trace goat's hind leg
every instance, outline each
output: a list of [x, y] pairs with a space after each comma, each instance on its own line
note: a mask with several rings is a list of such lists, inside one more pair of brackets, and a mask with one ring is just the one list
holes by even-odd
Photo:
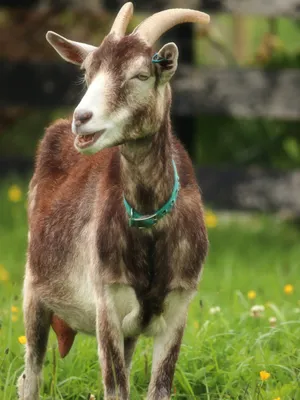
[[26, 277], [24, 288], [24, 302], [23, 306], [24, 310], [24, 315], [25, 331], [27, 340], [25, 358], [25, 369], [18, 381], [18, 394], [20, 400], [39, 400], [39, 389], [40, 377], [44, 358], [47, 346], [50, 324], [51, 316], [51, 312], [47, 310], [37, 297], [33, 287], [31, 285]]

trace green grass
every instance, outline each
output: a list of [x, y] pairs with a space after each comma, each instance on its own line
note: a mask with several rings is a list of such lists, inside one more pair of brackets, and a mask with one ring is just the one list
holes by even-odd
[[[246, 399], [300, 399], [300, 316], [299, 312], [300, 286], [299, 268], [300, 258], [299, 233], [296, 227], [282, 223], [275, 218], [259, 216], [241, 218], [219, 216], [217, 227], [209, 230], [211, 246], [199, 292], [190, 308], [188, 323], [174, 380], [174, 399]], [[26, 247], [26, 215], [24, 193], [21, 202], [13, 203], [8, 201], [7, 192], [10, 184], [17, 183], [26, 191], [26, 186], [14, 178], [0, 185], [0, 263], [10, 274], [9, 281], [0, 282], [0, 400], [11, 400], [16, 398], [15, 382], [23, 367], [24, 346], [18, 343], [18, 337], [24, 334], [21, 309], [22, 298], [21, 289]], [[94, 393], [98, 400], [102, 398], [102, 387], [97, 360], [96, 339], [79, 334], [68, 357], [63, 360], [59, 359], [54, 336], [51, 334], [44, 370], [44, 382], [41, 392], [41, 399], [71, 400], [86, 399], [89, 393]], [[152, 340], [141, 338], [134, 357], [131, 379], [131, 399], [143, 399], [146, 392], [150, 376]], [[249, 311], [253, 304], [262, 304], [267, 307], [262, 318], [251, 318]], [[262, 369], [272, 374], [267, 381], [262, 382], [259, 373]], [[294, 294], [284, 294], [284, 284], [294, 285]], [[11, 306], [18, 306], [17, 321], [12, 321]], [[249, 300], [246, 293], [250, 290], [255, 290], [258, 297], [254, 300]], [[274, 315], [277, 319], [276, 327], [271, 328], [268, 319]], [[220, 306], [221, 312], [213, 315], [208, 311], [215, 306]]]

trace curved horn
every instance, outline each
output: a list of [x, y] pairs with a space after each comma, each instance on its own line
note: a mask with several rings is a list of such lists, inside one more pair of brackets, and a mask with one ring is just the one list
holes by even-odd
[[118, 13], [115, 19], [111, 29], [110, 33], [114, 33], [122, 37], [125, 35], [127, 27], [131, 18], [132, 18], [133, 12], [133, 6], [132, 2], [126, 2], [122, 7]]
[[141, 23], [132, 33], [137, 34], [143, 38], [148, 44], [152, 46], [158, 39], [161, 36], [168, 30], [178, 24], [189, 22], [209, 24], [210, 18], [208, 14], [199, 11], [188, 9], [170, 9], [168, 10], [162, 11], [154, 14]]

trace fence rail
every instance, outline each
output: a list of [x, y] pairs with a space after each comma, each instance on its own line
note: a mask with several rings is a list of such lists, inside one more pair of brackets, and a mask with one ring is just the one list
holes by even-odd
[[[212, 69], [192, 67], [194, 56], [192, 43], [193, 31], [187, 23], [174, 29], [167, 35], [167, 39], [175, 40], [181, 52], [181, 63], [173, 83], [174, 95], [172, 112], [177, 132], [189, 147], [186, 137], [193, 131], [194, 117], [204, 113], [248, 117], [267, 117], [291, 120], [300, 120], [300, 69], [283, 69], [275, 71], [248, 69]], [[300, 171], [288, 172], [257, 170], [246, 170], [207, 168], [197, 168], [196, 172], [203, 191], [205, 201], [221, 208], [241, 209], [267, 211], [288, 211], [300, 217]], [[0, 64], [0, 106], [17, 105], [39, 107], [73, 106], [82, 94], [83, 88], [77, 84], [79, 75], [77, 67], [60, 62], [55, 63], [27, 62], [12, 62], [1, 59]], [[226, 12], [242, 15], [258, 15], [272, 17], [285, 16], [295, 18], [300, 17], [300, 0], [185, 0], [184, 6], [209, 12], [213, 14], [219, 12]], [[121, 0], [91, 0], [87, 1], [75, 0], [0, 0], [0, 7], [36, 9], [37, 8], [52, 8], [56, 10], [67, 8], [81, 9], [94, 7], [99, 11], [104, 8], [115, 13], [125, 1]], [[174, 0], [134, 0], [136, 12], [153, 12], [174, 6]], [[12, 164], [0, 161], [0, 171], [8, 168]]]
[[[201, 114], [219, 114], [243, 117], [267, 117], [292, 120], [300, 119], [300, 103], [296, 100], [300, 98], [300, 70], [279, 70], [275, 71], [248, 69], [211, 69], [191, 67], [194, 58], [192, 47], [187, 45], [187, 41], [192, 44], [193, 32], [187, 25], [178, 27], [169, 34], [168, 39], [173, 36], [178, 44], [181, 52], [181, 64], [180, 68], [173, 83], [174, 93], [173, 116], [195, 116]], [[62, 62], [54, 63], [12, 62], [1, 60], [0, 69], [0, 106], [18, 105], [52, 107], [75, 104], [83, 90], [76, 84], [79, 74], [77, 69]], [[185, 0], [185, 6], [213, 11], [222, 11], [268, 15], [285, 15], [300, 16], [300, 0]], [[92, 2], [73, 0], [0, 0], [0, 6], [19, 7], [42, 6], [81, 7]], [[174, 4], [174, 0], [155, 0], [149, 1], [138, 0], [134, 2], [137, 10], [151, 11], [160, 10]], [[101, 5], [115, 12], [125, 1], [121, 0], [95, 1], [91, 4]], [[189, 62], [190, 66], [182, 65]]]
[[[198, 69], [185, 65], [181, 65], [173, 82], [174, 96], [172, 114], [180, 116], [196, 116], [200, 114], [215, 114], [232, 115], [242, 117], [268, 117], [295, 120], [300, 117], [300, 102], [295, 100], [300, 98], [300, 70], [288, 70], [266, 71], [251, 69]], [[23, 106], [44, 107], [73, 106], [85, 90], [78, 84], [80, 73], [77, 67], [62, 62], [45, 64], [41, 62], [10, 62], [3, 60], [0, 63], [0, 106]]]

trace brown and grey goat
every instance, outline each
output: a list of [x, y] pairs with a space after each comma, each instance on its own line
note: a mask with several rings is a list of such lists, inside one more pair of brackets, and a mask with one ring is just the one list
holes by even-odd
[[[39, 396], [39, 382], [50, 326], [56, 331], [61, 355], [65, 356], [71, 348], [76, 331], [96, 335], [105, 391], [105, 399], [129, 400], [129, 377], [131, 360], [138, 336], [143, 334], [155, 337], [151, 380], [148, 392], [148, 400], [169, 399], [174, 372], [186, 321], [188, 306], [196, 291], [200, 273], [207, 251], [208, 242], [203, 217], [201, 198], [191, 162], [185, 150], [172, 133], [170, 119], [171, 93], [169, 82], [177, 68], [178, 50], [174, 43], [168, 43], [153, 57], [152, 46], [163, 33], [177, 24], [185, 22], [209, 22], [209, 16], [195, 10], [179, 9], [166, 10], [153, 15], [140, 24], [130, 35], [124, 35], [133, 11], [132, 3], [126, 3], [120, 10], [109, 34], [98, 47], [72, 41], [52, 32], [47, 32], [47, 40], [65, 60], [80, 65], [85, 75], [87, 90], [74, 112], [72, 120], [59, 120], [49, 127], [39, 147], [34, 175], [30, 183], [29, 202], [29, 242], [24, 288], [24, 316], [27, 340], [24, 372], [17, 383], [21, 400], [37, 400]], [[167, 205], [161, 216], [155, 211]], [[173, 191], [179, 178], [180, 188]], [[150, 224], [144, 229], [139, 229], [146, 222]]]

